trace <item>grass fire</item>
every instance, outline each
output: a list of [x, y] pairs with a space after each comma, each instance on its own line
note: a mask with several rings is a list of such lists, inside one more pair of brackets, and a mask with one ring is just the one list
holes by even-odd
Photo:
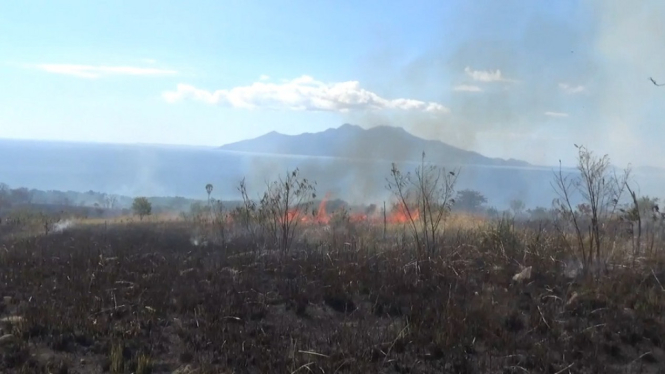
[[389, 373], [626, 372], [659, 372], [665, 362], [663, 234], [654, 223], [628, 234], [622, 222], [648, 221], [645, 210], [631, 188], [628, 168], [623, 176], [610, 173], [592, 153], [581, 153], [582, 168], [592, 164], [591, 185], [604, 177], [615, 186], [602, 191], [605, 203], [590, 210], [567, 199], [573, 187], [563, 174], [555, 175], [553, 186], [559, 186], [561, 199], [556, 207], [538, 219], [508, 214], [498, 217], [460, 210], [455, 207], [469, 193], [455, 190], [458, 169], [453, 172], [424, 162], [405, 175], [394, 165], [387, 180], [393, 198], [383, 206], [344, 206], [329, 192], [318, 200], [315, 186], [294, 170], [270, 185], [260, 199], [250, 199], [244, 180], [237, 186], [243, 199], [235, 204], [213, 200], [213, 185], [207, 185], [208, 201], [188, 214], [153, 213], [150, 201], [137, 198], [133, 207], [135, 215], [91, 220], [65, 212], [27, 216], [10, 216], [3, 219], [0, 247], [0, 330], [0, 362], [3, 372], [158, 373], [205, 373], [238, 372], [287, 373], [305, 372], [340, 373], [381, 372]]
[[25, 1], [0, 0], [0, 374], [376, 374], [665, 374], [665, 146], [665, 1], [280, 1]]

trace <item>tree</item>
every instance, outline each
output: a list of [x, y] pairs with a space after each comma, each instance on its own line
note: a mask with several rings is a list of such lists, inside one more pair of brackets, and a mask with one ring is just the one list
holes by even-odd
[[104, 209], [112, 210], [114, 209], [116, 205], [118, 200], [117, 196], [113, 195], [105, 194], [102, 197], [102, 205]]
[[10, 198], [13, 203], [20, 204], [27, 204], [31, 203], [32, 199], [32, 195], [28, 189], [26, 188], [18, 188], [9, 191], [10, 193]]
[[532, 209], [530, 209], [526, 212], [529, 214], [531, 220], [533, 220], [537, 221], [550, 219], [552, 215], [550, 213], [546, 208], [539, 206]]
[[509, 204], [510, 208], [513, 212], [514, 216], [520, 216], [523, 212], [525, 208], [525, 204], [522, 200], [518, 199], [513, 199], [515, 200], [511, 200]]
[[486, 212], [487, 216], [492, 219], [495, 219], [500, 217], [500, 213], [498, 209], [494, 207], [489, 207]]
[[138, 197], [133, 200], [132, 209], [134, 214], [139, 216], [140, 220], [142, 220], [144, 216], [149, 216], [152, 211], [152, 206], [149, 200], [145, 197]]
[[[639, 221], [643, 217], [653, 216], [654, 211], [654, 207], [658, 207], [659, 198], [655, 198], [647, 196], [643, 196], [638, 199], [636, 195], [635, 198], [627, 209], [620, 209], [625, 219], [629, 221]], [[632, 199], [632, 193], [631, 196]]]
[[10, 204], [10, 190], [9, 186], [3, 183], [0, 183], [0, 209], [2, 209], [9, 206]]
[[210, 207], [211, 199], [211, 194], [213, 190], [213, 185], [209, 183], [205, 185], [205, 187], [208, 197], [208, 204]]
[[211, 194], [213, 190], [213, 185], [209, 183], [208, 182], [205, 187], [208, 197], [208, 206], [210, 213], [210, 218], [214, 220], [213, 213], [213, 211], [211, 203]]
[[393, 162], [387, 187], [399, 201], [399, 208], [407, 217], [412, 232], [416, 241], [418, 251], [425, 251], [429, 254], [433, 254], [437, 249], [439, 236], [452, 205], [454, 189], [460, 170], [447, 171], [443, 168], [425, 162], [425, 155], [423, 151], [421, 163], [413, 173], [402, 174]]
[[455, 201], [455, 205], [458, 209], [469, 212], [475, 213], [480, 211], [485, 203], [487, 203], [487, 198], [478, 191], [467, 189], [458, 192]]

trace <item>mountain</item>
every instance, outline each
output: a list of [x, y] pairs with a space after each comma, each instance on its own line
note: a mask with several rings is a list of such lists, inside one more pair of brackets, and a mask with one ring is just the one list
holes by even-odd
[[371, 160], [402, 161], [419, 161], [424, 150], [426, 154], [426, 159], [431, 162], [448, 164], [496, 166], [530, 166], [528, 162], [512, 159], [489, 158], [478, 153], [461, 149], [436, 140], [428, 140], [417, 137], [398, 127], [382, 126], [366, 129], [356, 125], [345, 124], [338, 128], [332, 128], [318, 133], [305, 133], [298, 135], [285, 135], [274, 131], [256, 138], [228, 144], [219, 148], [223, 150], [256, 153], [266, 153], [286, 155], [317, 156]]

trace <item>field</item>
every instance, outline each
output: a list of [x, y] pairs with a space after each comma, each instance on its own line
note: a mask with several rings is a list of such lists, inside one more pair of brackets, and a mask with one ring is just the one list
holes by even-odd
[[[1, 372], [31, 373], [403, 373], [665, 373], [664, 268], [656, 251], [624, 266], [616, 263], [596, 279], [580, 276], [562, 239], [547, 223], [515, 225], [509, 221], [484, 222], [462, 217], [445, 232], [440, 252], [430, 256], [417, 255], [410, 247], [407, 232], [393, 226], [385, 239], [380, 228], [359, 225], [307, 227], [288, 253], [266, 248], [251, 237], [239, 235], [219, 243], [194, 241], [191, 222], [161, 220], [101, 225], [73, 225], [61, 231], [29, 236], [5, 236], [0, 243]], [[520, 271], [528, 277], [513, 279]]]

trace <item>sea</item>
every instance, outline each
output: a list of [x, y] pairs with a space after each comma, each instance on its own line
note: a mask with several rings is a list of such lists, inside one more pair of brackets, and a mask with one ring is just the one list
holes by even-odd
[[[0, 182], [14, 188], [25, 187], [33, 189], [86, 192], [92, 191], [129, 196], [180, 196], [188, 198], [206, 198], [205, 184], [213, 184], [213, 197], [224, 200], [238, 200], [240, 195], [237, 189], [240, 182], [244, 178], [251, 196], [258, 196], [265, 188], [266, 184], [298, 168], [301, 177], [316, 183], [318, 194], [328, 193], [354, 204], [379, 202], [391, 196], [387, 186], [391, 178], [391, 160], [359, 160], [330, 157], [316, 157], [227, 151], [212, 147], [181, 146], [146, 144], [113, 144], [0, 139]], [[477, 190], [487, 197], [489, 207], [506, 208], [512, 199], [520, 199], [530, 206], [549, 206], [556, 195], [552, 187], [554, 167], [494, 167], [475, 165], [463, 165], [459, 171], [454, 165], [447, 168], [459, 172], [457, 189], [469, 188]], [[652, 190], [655, 195], [665, 179], [662, 173], [641, 175], [641, 192]], [[405, 173], [413, 169], [418, 163], [399, 163], [398, 168]]]

